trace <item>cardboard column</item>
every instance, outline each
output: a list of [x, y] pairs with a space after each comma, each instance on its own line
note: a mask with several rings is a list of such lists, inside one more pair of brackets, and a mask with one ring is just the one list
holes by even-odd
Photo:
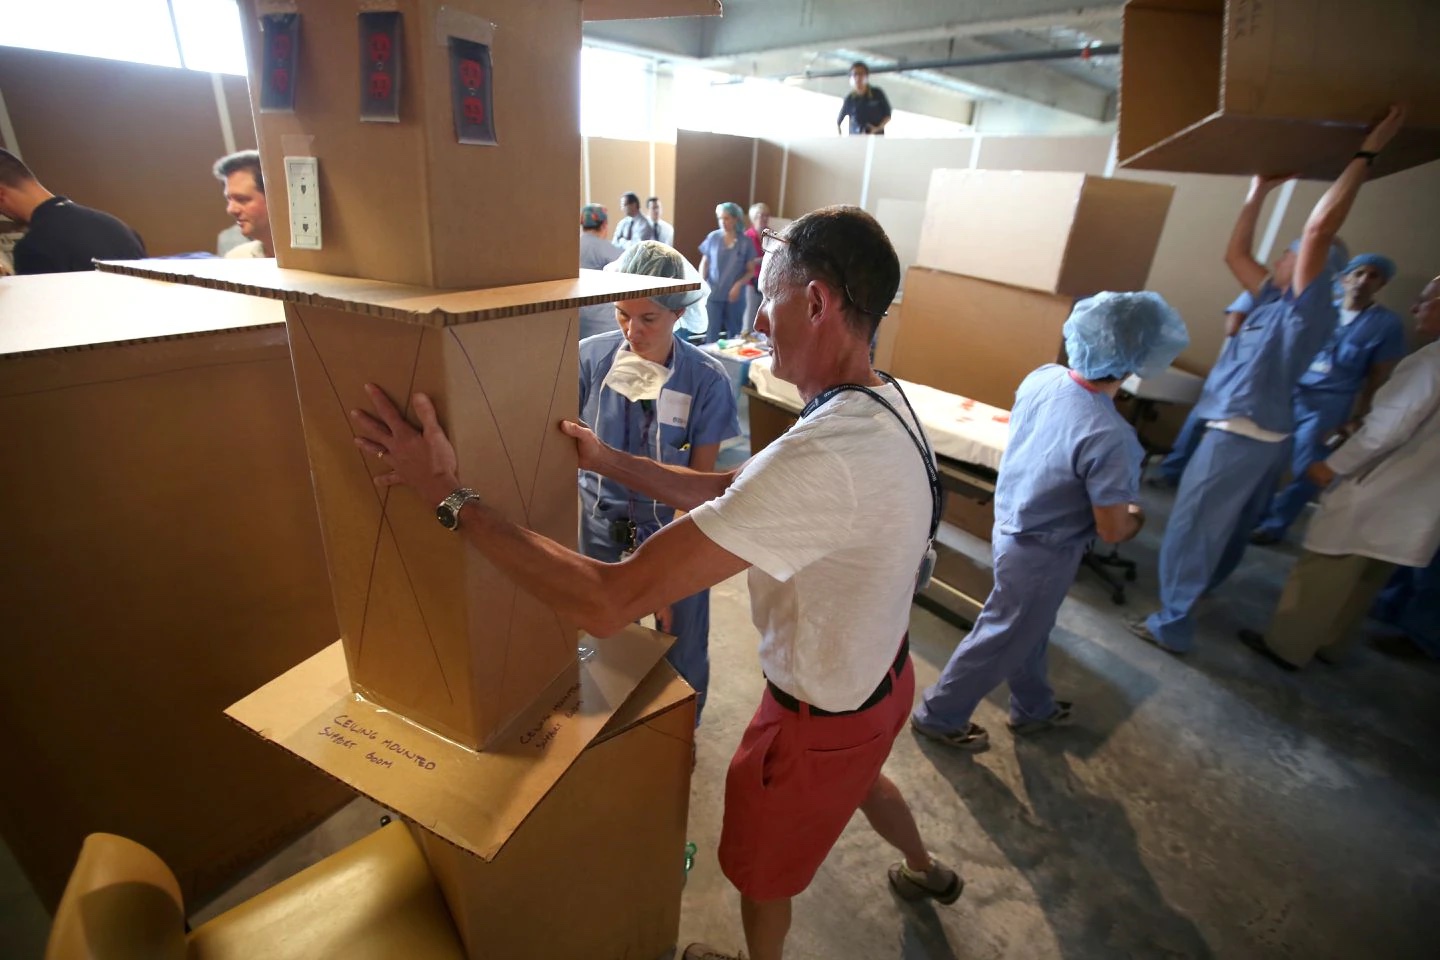
[[358, 694], [473, 749], [484, 745], [548, 686], [576, 657], [577, 630], [513, 583], [434, 519], [434, 507], [403, 491], [376, 489], [372, 479], [389, 467], [355, 448], [348, 411], [371, 406], [362, 385], [373, 381], [403, 406], [416, 391], [431, 396], [457, 451], [460, 472], [489, 504], [522, 525], [573, 548], [577, 522], [574, 448], [554, 427], [578, 408], [575, 311], [552, 311], [481, 323], [434, 327], [348, 313], [340, 308], [288, 304], [285, 313], [350, 680]]

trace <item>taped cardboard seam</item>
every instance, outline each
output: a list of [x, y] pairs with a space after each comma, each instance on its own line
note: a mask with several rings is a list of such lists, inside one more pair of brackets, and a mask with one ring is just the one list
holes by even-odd
[[442, 5], [435, 15], [435, 25], [434, 38], [437, 45], [447, 47], [451, 37], [467, 40], [492, 46], [496, 24], [481, 16]]

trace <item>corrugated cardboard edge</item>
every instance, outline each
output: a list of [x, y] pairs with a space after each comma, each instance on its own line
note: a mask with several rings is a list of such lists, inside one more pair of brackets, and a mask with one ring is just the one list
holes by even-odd
[[136, 338], [111, 340], [85, 344], [73, 344], [60, 347], [44, 348], [0, 354], [0, 362], [33, 357], [83, 353], [103, 349], [128, 347], [153, 343], [190, 340], [242, 334], [270, 329], [280, 331], [283, 339], [284, 321], [242, 326], [169, 334], [161, 334]]
[[[408, 721], [404, 717], [353, 696], [339, 640], [227, 709], [225, 714], [236, 723], [468, 853], [487, 861], [494, 858], [585, 749], [598, 739], [609, 738], [695, 696], [693, 690], [640, 716], [626, 717], [624, 727], [612, 728], [611, 722], [662, 661], [668, 638], [633, 624], [614, 637], [594, 643], [595, 657], [579, 665], [589, 680], [598, 685], [601, 668], [610, 672], [609, 691], [595, 690], [600, 709], [580, 717], [562, 718], [557, 712], [573, 679], [567, 672], [541, 696], [485, 751], [478, 754]], [[417, 778], [431, 773], [420, 767], [386, 767], [383, 775], [361, 758], [314, 741], [314, 734], [330, 727], [338, 707], [375, 734], [400, 731], [413, 754], [460, 765], [445, 790], [416, 790]], [[536, 732], [558, 727], [567, 724], [572, 736], [555, 738], [556, 749], [526, 757]], [[459, 796], [489, 823], [462, 828], [454, 804]]]
[[719, 17], [724, 13], [721, 0], [582, 0], [582, 19], [587, 22], [626, 19], [652, 19], [690, 17]]
[[[97, 261], [96, 268], [106, 272], [214, 289], [309, 306], [327, 307], [391, 320], [437, 328], [614, 302], [619, 299], [641, 299], [700, 288], [699, 283], [612, 272], [581, 270], [575, 280], [549, 281], [476, 291], [442, 290], [278, 268], [263, 260], [240, 261], [208, 260], [192, 261], [140, 260], [136, 261]], [[337, 296], [322, 292], [325, 286], [341, 284], [354, 289], [355, 297]], [[492, 306], [470, 306], [464, 301], [482, 296], [499, 302]], [[587, 285], [584, 295], [566, 289], [566, 284]], [[252, 266], [215, 268], [215, 264], [263, 264]], [[243, 275], [259, 274], [257, 283]]]

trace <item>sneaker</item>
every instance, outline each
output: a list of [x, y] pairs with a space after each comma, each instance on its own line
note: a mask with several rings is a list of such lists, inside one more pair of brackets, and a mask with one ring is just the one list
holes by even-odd
[[1050, 716], [1044, 719], [1026, 721], [1019, 724], [1007, 723], [1008, 728], [1015, 734], [1025, 736], [1068, 725], [1071, 720], [1072, 702], [1056, 701], [1056, 709]]
[[953, 904], [960, 896], [964, 888], [964, 881], [955, 871], [945, 865], [932, 855], [930, 868], [923, 872], [914, 871], [903, 861], [893, 864], [888, 871], [890, 885], [897, 895], [906, 901], [916, 902], [926, 899], [932, 899], [943, 904]]
[[746, 960], [743, 953], [733, 954], [720, 951], [706, 944], [696, 942], [687, 946], [681, 956], [681, 960]]
[[1175, 650], [1165, 646], [1156, 638], [1147, 625], [1145, 617], [1130, 617], [1125, 619], [1125, 625], [1128, 631], [1140, 639], [1155, 646], [1164, 651], [1176, 656], [1183, 656], [1183, 651]]
[[946, 731], [924, 726], [912, 715], [910, 725], [915, 732], [927, 738], [965, 751], [978, 752], [988, 749], [989, 743], [988, 732], [981, 726], [972, 722], [964, 730]]

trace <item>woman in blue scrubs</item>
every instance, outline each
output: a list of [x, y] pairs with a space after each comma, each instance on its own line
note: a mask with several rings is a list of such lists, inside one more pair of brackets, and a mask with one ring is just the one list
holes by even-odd
[[[615, 303], [614, 314], [618, 329], [586, 338], [579, 343], [579, 392], [581, 417], [604, 443], [624, 452], [702, 471], [714, 470], [721, 442], [740, 434], [736, 402], [730, 379], [721, 364], [676, 333], [677, 324], [693, 324], [707, 293], [702, 289]], [[675, 510], [590, 471], [580, 471], [580, 551], [587, 556], [610, 563], [621, 560], [673, 518]], [[704, 705], [709, 676], [708, 644], [709, 598], [707, 589], [655, 612], [658, 628], [677, 637], [666, 658], [697, 693], [697, 724]], [[699, 275], [675, 249], [656, 241], [642, 241], [631, 247], [609, 269], [627, 273], [699, 281]]]
[[710, 233], [700, 245], [700, 271], [711, 291], [707, 306], [709, 320], [706, 343], [714, 342], [723, 337], [730, 338], [739, 336], [743, 328], [745, 305], [745, 288], [756, 274], [760, 258], [756, 255], [753, 243], [745, 234], [745, 217], [739, 206], [731, 201], [717, 206], [716, 213], [718, 228]]
[[1037, 732], [1068, 722], [1071, 704], [1055, 699], [1047, 678], [1048, 638], [1085, 549], [1096, 536], [1113, 544], [1132, 538], [1144, 525], [1137, 492], [1143, 452], [1133, 428], [1115, 409], [1114, 396], [1129, 373], [1154, 374], [1164, 370], [1190, 342], [1182, 320], [1159, 295], [1152, 293], [1104, 293], [1078, 304], [1063, 328], [1070, 368], [1052, 364], [1030, 373], [1018, 390], [996, 488], [993, 537], [994, 586], [974, 626], [912, 714], [912, 726], [919, 734], [969, 751], [988, 747], [988, 732], [970, 719], [980, 700], [1003, 681], [1010, 689], [1010, 728], [1018, 734]]

